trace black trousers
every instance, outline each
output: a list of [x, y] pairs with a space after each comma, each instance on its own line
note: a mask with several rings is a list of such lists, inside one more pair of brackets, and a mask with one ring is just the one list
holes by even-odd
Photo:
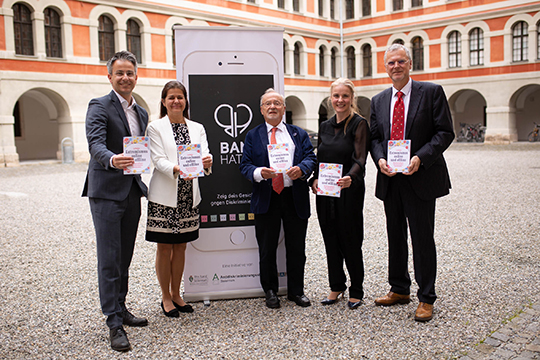
[[410, 294], [411, 279], [409, 275], [408, 264], [407, 222], [408, 222], [412, 243], [415, 279], [419, 287], [417, 294], [419, 301], [432, 304], [436, 301], [435, 285], [437, 261], [434, 237], [435, 209], [436, 199], [426, 201], [419, 198], [414, 191], [405, 175], [399, 174], [390, 179], [388, 191], [384, 203], [387, 222], [387, 228], [389, 251], [389, 282], [392, 292], [405, 295]]
[[304, 269], [306, 260], [305, 251], [305, 239], [307, 230], [308, 220], [299, 218], [296, 212], [291, 187], [287, 187], [279, 194], [273, 191], [268, 212], [264, 214], [255, 214], [255, 227], [257, 240], [259, 248], [260, 281], [264, 291], [273, 290], [277, 293], [279, 285], [276, 254], [278, 245], [280, 231], [282, 221], [284, 230], [286, 253], [287, 280], [288, 294], [292, 296], [304, 294]]
[[326, 251], [329, 283], [331, 291], [341, 292], [347, 289], [346, 283], [347, 279], [344, 269], [344, 261], [350, 277], [349, 297], [362, 299], [364, 295], [363, 287], [364, 275], [364, 269], [362, 249], [363, 239], [363, 208], [365, 189], [363, 179], [349, 188], [343, 189], [340, 198], [317, 196], [316, 203], [319, 223], [323, 237]]
[[107, 325], [112, 329], [123, 325], [121, 312], [126, 309], [125, 301], [128, 290], [129, 269], [133, 254], [139, 219], [141, 212], [141, 200], [142, 192], [134, 180], [128, 196], [124, 201], [117, 201], [94, 198], [89, 199], [96, 235], [98, 270], [98, 277], [100, 301], [103, 314], [107, 316]]

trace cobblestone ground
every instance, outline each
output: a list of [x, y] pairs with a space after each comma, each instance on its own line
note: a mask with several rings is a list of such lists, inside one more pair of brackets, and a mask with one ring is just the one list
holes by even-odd
[[307, 258], [305, 284], [306, 293], [314, 305], [303, 309], [282, 297], [282, 307], [274, 312], [266, 308], [262, 298], [213, 301], [209, 307], [193, 302], [195, 312], [176, 319], [165, 318], [160, 309], [160, 294], [154, 270], [155, 244], [144, 241], [145, 209], [142, 214], [135, 252], [130, 272], [130, 291], [127, 305], [137, 315], [147, 317], [150, 325], [144, 328], [125, 328], [134, 349], [122, 355], [110, 349], [108, 331], [99, 307], [94, 232], [87, 199], [80, 197], [87, 164], [30, 163], [14, 168], [0, 168], [0, 359], [299, 359], [538, 359], [540, 355], [540, 220], [538, 193], [540, 174], [540, 144], [517, 143], [501, 146], [470, 144], [453, 144], [445, 154], [452, 179], [451, 194], [437, 201], [435, 236], [438, 256], [437, 299], [433, 321], [418, 324], [413, 318], [417, 303], [415, 284], [411, 304], [386, 308], [375, 306], [373, 300], [387, 292], [387, 249], [384, 210], [381, 202], [374, 197], [375, 169], [372, 160], [368, 161], [364, 215], [365, 236], [363, 246], [366, 278], [364, 304], [354, 311], [348, 310], [345, 301], [324, 307], [318, 302], [328, 295], [326, 257], [315, 210], [310, 218], [306, 243]]

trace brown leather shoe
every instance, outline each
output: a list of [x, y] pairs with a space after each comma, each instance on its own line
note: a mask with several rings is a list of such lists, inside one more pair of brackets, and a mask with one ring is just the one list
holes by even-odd
[[390, 291], [388, 294], [382, 297], [375, 299], [375, 304], [379, 306], [391, 306], [397, 304], [408, 304], [410, 301], [410, 295], [401, 295]]
[[426, 322], [432, 319], [433, 315], [433, 306], [434, 305], [421, 302], [420, 302], [417, 309], [415, 313], [415, 320], [421, 322]]

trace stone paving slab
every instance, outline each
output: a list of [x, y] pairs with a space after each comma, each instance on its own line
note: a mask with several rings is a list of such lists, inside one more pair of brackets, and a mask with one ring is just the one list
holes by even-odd
[[516, 316], [494, 332], [472, 350], [460, 358], [461, 360], [478, 359], [511, 359], [515, 360], [528, 359], [540, 359], [540, 305], [536, 304], [525, 308]]

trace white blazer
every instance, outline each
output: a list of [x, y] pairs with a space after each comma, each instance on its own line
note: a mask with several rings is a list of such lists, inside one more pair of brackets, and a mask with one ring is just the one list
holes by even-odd
[[[150, 139], [150, 146], [151, 156], [154, 166], [154, 170], [150, 181], [148, 193], [148, 200], [160, 204], [171, 207], [177, 207], [178, 174], [173, 173], [173, 166], [178, 165], [177, 154], [177, 147], [175, 142], [171, 124], [168, 115], [162, 118], [149, 123], [146, 134]], [[210, 155], [206, 133], [203, 125], [193, 121], [185, 119], [190, 138], [192, 144], [201, 144], [202, 152], [202, 157]], [[192, 179], [193, 185], [193, 207], [197, 206], [201, 200], [198, 178]], [[205, 169], [205, 175], [211, 174], [211, 169]]]

